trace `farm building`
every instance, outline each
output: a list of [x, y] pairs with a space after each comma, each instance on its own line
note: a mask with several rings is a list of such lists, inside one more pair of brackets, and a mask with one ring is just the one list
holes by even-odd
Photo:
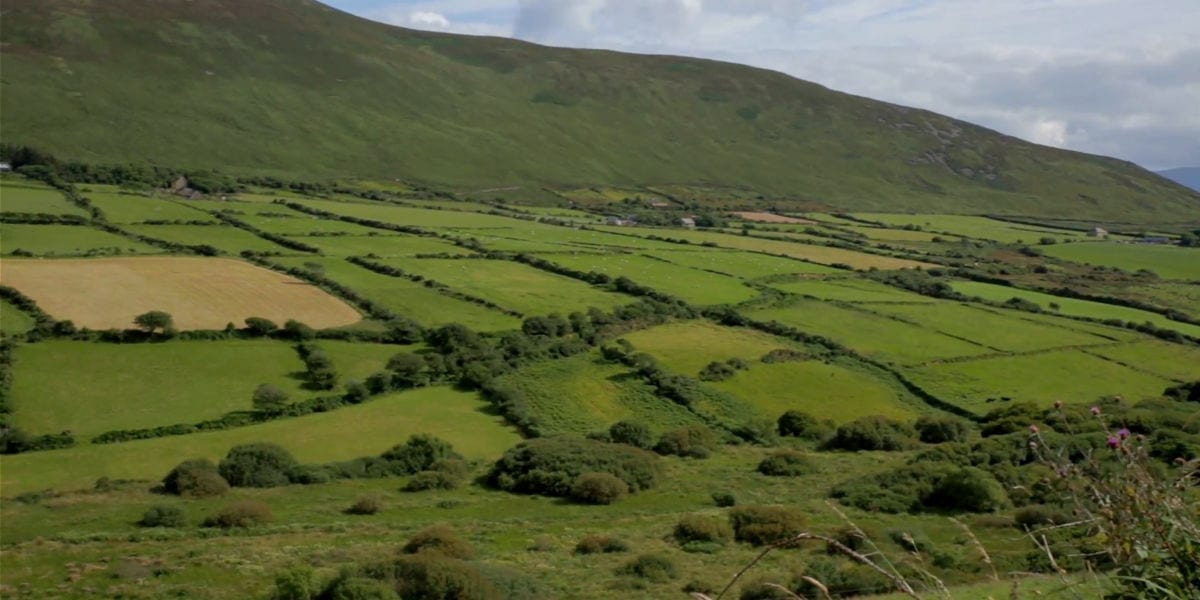
[[696, 223], [694, 218], [688, 217], [683, 217], [678, 220], [678, 224], [683, 227], [688, 228], [696, 228]]
[[1094, 237], [1102, 239], [1107, 238], [1109, 232], [1101, 227], [1095, 227], [1086, 234], [1090, 237]]

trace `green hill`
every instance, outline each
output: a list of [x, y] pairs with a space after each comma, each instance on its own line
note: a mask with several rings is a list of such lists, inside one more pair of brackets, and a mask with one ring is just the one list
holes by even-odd
[[5, 141], [33, 145], [64, 157], [104, 163], [147, 161], [165, 165], [318, 178], [403, 177], [464, 190], [502, 186], [685, 185], [716, 190], [739, 190], [852, 210], [995, 213], [1150, 223], [1195, 222], [1200, 214], [1200, 195], [1125, 162], [1038, 146], [936, 114], [836, 92], [776, 72], [698, 59], [550, 48], [512, 40], [418, 32], [359, 19], [309, 0], [6, 0], [3, 11], [2, 120]]

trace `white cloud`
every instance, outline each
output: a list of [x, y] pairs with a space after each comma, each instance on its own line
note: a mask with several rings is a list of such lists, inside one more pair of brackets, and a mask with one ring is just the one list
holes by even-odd
[[442, 30], [449, 28], [451, 24], [449, 20], [442, 14], [430, 11], [414, 11], [408, 15], [407, 22], [415, 27]]

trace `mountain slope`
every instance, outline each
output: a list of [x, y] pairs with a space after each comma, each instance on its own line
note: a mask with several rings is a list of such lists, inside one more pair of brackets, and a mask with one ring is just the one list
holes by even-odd
[[98, 162], [151, 161], [166, 165], [319, 177], [406, 177], [466, 189], [498, 185], [695, 184], [749, 188], [768, 196], [817, 201], [848, 209], [983, 212], [1144, 222], [1200, 219], [1200, 196], [1121, 161], [1040, 147], [947, 117], [843, 94], [771, 71], [696, 59], [549, 48], [511, 40], [418, 32], [365, 21], [309, 0], [6, 0], [0, 20], [4, 31], [0, 109], [5, 140], [44, 148], [58, 155]]
[[1200, 167], [1183, 167], [1179, 168], [1157, 171], [1157, 174], [1191, 189], [1200, 192]]

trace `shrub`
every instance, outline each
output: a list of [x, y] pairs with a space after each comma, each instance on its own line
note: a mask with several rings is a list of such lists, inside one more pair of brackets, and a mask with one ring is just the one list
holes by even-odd
[[252, 404], [255, 409], [264, 413], [271, 414], [278, 414], [288, 407], [289, 400], [289, 396], [286, 391], [272, 384], [265, 383], [257, 386], [252, 396]]
[[223, 494], [229, 490], [229, 484], [219, 473], [216, 465], [206, 459], [193, 459], [182, 462], [170, 471], [164, 478], [162, 482], [163, 490], [167, 493], [196, 498], [216, 496]]
[[777, 506], [741, 506], [733, 509], [730, 513], [730, 523], [734, 531], [736, 539], [754, 545], [767, 545], [798, 534], [802, 532], [807, 523], [807, 517], [794, 508]]
[[937, 483], [932, 492], [921, 500], [924, 506], [956, 511], [975, 512], [992, 512], [1008, 506], [1010, 502], [1003, 488], [993, 476], [982, 470], [972, 467], [963, 467], [945, 476]]
[[359, 497], [355, 502], [344, 511], [346, 514], [357, 515], [373, 515], [381, 511], [383, 507], [382, 502], [377, 496], [370, 495]]
[[288, 475], [297, 465], [295, 458], [286, 450], [277, 445], [268, 443], [236, 445], [219, 464], [218, 471], [230, 485], [237, 487], [272, 487], [285, 485], [290, 482]]
[[734, 366], [723, 362], [714, 361], [708, 364], [699, 374], [698, 378], [702, 381], [722, 381], [731, 377], [736, 374], [737, 370]]
[[288, 470], [286, 475], [289, 481], [297, 484], [310, 485], [327, 483], [334, 478], [334, 474], [331, 469], [323, 465], [298, 465]]
[[612, 504], [627, 495], [630, 487], [622, 480], [611, 474], [603, 472], [589, 472], [581, 475], [576, 479], [571, 490], [571, 498], [581, 503], [601, 505]]
[[556, 436], [527, 440], [509, 450], [493, 467], [489, 475], [491, 484], [509, 492], [532, 493], [562, 497], [570, 496], [576, 481], [581, 474], [593, 472], [610, 474], [624, 482], [632, 493], [654, 487], [662, 473], [658, 457], [651, 453], [622, 444], [613, 444], [571, 436]]
[[648, 449], [652, 447], [654, 443], [653, 436], [649, 428], [645, 425], [639, 422], [631, 421], [620, 421], [610, 426], [608, 433], [610, 442], [629, 445], [643, 449]]
[[798, 476], [814, 472], [814, 466], [805, 453], [794, 450], [781, 450], [772, 453], [762, 460], [757, 467], [757, 472], [770, 476]]
[[667, 557], [655, 554], [645, 554], [637, 557], [618, 568], [617, 574], [636, 577], [657, 583], [662, 583], [677, 577], [677, 569], [674, 563]]
[[714, 504], [719, 507], [731, 507], [736, 506], [737, 502], [736, 496], [733, 493], [725, 491], [718, 491], [711, 494]]
[[276, 575], [275, 580], [275, 586], [269, 600], [312, 600], [319, 591], [312, 568], [306, 566], [296, 565]]
[[182, 509], [178, 506], [158, 504], [151, 507], [144, 513], [142, 518], [138, 524], [144, 527], [165, 527], [174, 528], [183, 527], [186, 523], [186, 518]]
[[655, 452], [665, 455], [673, 455], [697, 458], [706, 458], [719, 446], [716, 436], [708, 428], [698, 425], [692, 425], [679, 429], [666, 432], [662, 435], [654, 448]]
[[872, 451], [878, 450], [889, 451], [903, 450], [913, 448], [915, 431], [907, 425], [881, 416], [866, 416], [838, 427], [834, 435], [827, 443], [827, 447], [831, 449], [853, 451], [863, 450]]
[[968, 440], [971, 430], [969, 424], [964, 420], [956, 417], [940, 416], [922, 416], [915, 422], [915, 428], [919, 436], [920, 441], [928, 443], [937, 444], [948, 442], [964, 442]]
[[238, 527], [242, 528], [266, 524], [273, 520], [273, 515], [269, 506], [262, 502], [250, 500], [241, 500], [228, 505], [204, 520], [203, 526], [208, 527], [231, 528]]
[[674, 539], [682, 545], [691, 542], [702, 542], [723, 544], [732, 540], [734, 535], [733, 529], [727, 521], [711, 517], [699, 515], [686, 515], [679, 520], [674, 529], [673, 534]]
[[363, 577], [354, 576], [348, 573], [344, 573], [331, 580], [318, 595], [313, 596], [313, 600], [400, 600], [396, 590], [385, 582]]
[[629, 551], [629, 545], [624, 541], [614, 537], [603, 535], [590, 535], [581, 539], [574, 548], [575, 554], [621, 553]]
[[389, 564], [385, 578], [396, 582], [396, 592], [405, 600], [501, 600], [504, 596], [476, 567], [462, 560], [436, 553], [422, 553], [401, 557]]
[[266, 318], [260, 317], [250, 317], [244, 320], [246, 326], [246, 330], [249, 335], [257, 337], [261, 337], [269, 335], [279, 329], [279, 326], [274, 322]]
[[454, 452], [452, 445], [434, 436], [426, 434], [414, 434], [403, 444], [397, 445], [380, 456], [388, 462], [393, 473], [399, 475], [409, 475], [428, 470], [438, 461], [444, 459], [461, 459], [461, 456]]
[[435, 525], [417, 532], [403, 547], [403, 552], [407, 554], [414, 554], [426, 552], [435, 552], [448, 557], [466, 560], [472, 557], [474, 553], [472, 546], [447, 525]]
[[1032, 529], [1044, 526], [1065, 524], [1071, 521], [1070, 516], [1062, 510], [1054, 507], [1042, 505], [1030, 505], [1018, 509], [1014, 515], [1014, 524], [1023, 529]]
[[781, 415], [777, 421], [777, 431], [780, 436], [795, 437], [812, 440], [819, 440], [829, 435], [834, 429], [832, 421], [826, 420], [822, 421], [806, 413], [795, 410], [789, 410]]
[[[793, 591], [801, 596], [810, 597], [846, 597], [887, 592], [893, 590], [893, 585], [889, 579], [867, 566], [855, 564], [839, 558], [819, 556], [808, 562], [803, 571], [799, 572], [793, 583]], [[801, 576], [809, 577], [821, 583], [827, 591], [827, 595], [813, 583]]]
[[448, 490], [457, 488], [462, 480], [442, 471], [436, 471], [430, 470], [418, 473], [411, 478], [403, 487], [403, 491], [410, 492], [415, 492], [431, 490]]
[[745, 584], [741, 589], [739, 596], [739, 600], [790, 600], [796, 597], [785, 590], [775, 586], [773, 581], [761, 579]]

